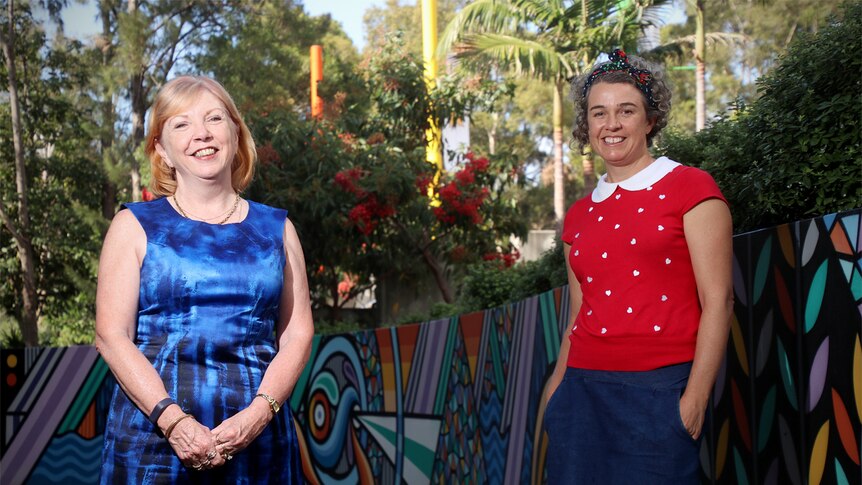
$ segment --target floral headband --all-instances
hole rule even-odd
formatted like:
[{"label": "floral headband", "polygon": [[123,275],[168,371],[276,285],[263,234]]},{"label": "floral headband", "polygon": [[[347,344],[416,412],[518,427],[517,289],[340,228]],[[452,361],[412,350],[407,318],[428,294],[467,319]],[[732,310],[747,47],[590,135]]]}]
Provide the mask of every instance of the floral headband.
[{"label": "floral headband", "polygon": [[648,70],[635,68],[628,62],[626,53],[620,49],[615,49],[609,56],[609,61],[602,64],[595,68],[587,78],[583,88],[582,96],[586,97],[589,89],[597,78],[605,74],[612,72],[624,72],[629,74],[635,82],[635,85],[646,97],[650,106],[654,108],[658,106],[653,98],[652,89],[652,73]]}]

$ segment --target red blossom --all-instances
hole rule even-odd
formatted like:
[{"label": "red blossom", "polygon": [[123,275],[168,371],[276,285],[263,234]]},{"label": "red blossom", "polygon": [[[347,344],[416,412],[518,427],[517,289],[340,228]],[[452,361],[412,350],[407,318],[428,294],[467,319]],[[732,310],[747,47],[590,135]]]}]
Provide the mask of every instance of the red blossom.
[{"label": "red blossom", "polygon": [[360,232],[366,235],[370,235],[378,225],[381,220],[394,216],[396,212],[393,206],[379,202],[375,195],[369,196],[352,208],[348,215],[349,220],[355,225]]},{"label": "red blossom", "polygon": [[348,133],[338,133],[338,137],[343,143],[345,147],[349,150],[354,147],[355,141],[355,137],[352,133]]},{"label": "red blossom", "polygon": [[334,183],[343,190],[354,195],[358,198],[365,196],[365,191],[355,185],[364,175],[361,169],[357,167],[337,172],[334,178]]},{"label": "red blossom", "polygon": [[475,175],[474,175],[472,170],[465,169],[456,173],[455,177],[459,184],[464,185],[468,185],[474,183],[475,179]]},{"label": "red blossom", "polygon": [[501,267],[509,268],[515,264],[520,257],[520,253],[516,248],[510,252],[506,253],[498,252],[493,252],[487,253],[483,255],[483,260],[488,261],[499,261]]},{"label": "red blossom", "polygon": [[470,167],[471,170],[479,172],[485,172],[489,166],[489,162],[487,158],[474,158],[468,157],[467,167]]},{"label": "red blossom", "polygon": [[427,194],[428,188],[433,182],[433,177],[431,174],[423,173],[416,176],[415,184],[417,188],[421,194]]}]

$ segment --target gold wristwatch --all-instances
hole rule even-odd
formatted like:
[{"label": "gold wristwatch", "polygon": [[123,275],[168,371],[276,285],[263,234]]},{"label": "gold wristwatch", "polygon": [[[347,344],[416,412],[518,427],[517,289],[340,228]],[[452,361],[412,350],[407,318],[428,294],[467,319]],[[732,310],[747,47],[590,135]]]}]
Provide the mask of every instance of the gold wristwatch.
[{"label": "gold wristwatch", "polygon": [[280,409],[279,403],[272,397],[268,395],[263,393],[259,393],[254,397],[260,397],[266,400],[269,404],[274,415],[278,413]]}]

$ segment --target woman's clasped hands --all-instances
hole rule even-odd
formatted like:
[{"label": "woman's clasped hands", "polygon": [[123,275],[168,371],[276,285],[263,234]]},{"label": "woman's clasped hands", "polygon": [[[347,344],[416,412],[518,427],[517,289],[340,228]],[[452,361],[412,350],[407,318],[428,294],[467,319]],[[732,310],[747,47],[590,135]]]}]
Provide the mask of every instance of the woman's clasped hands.
[{"label": "woman's clasped hands", "polygon": [[176,419],[165,431],[165,437],[184,466],[197,471],[206,470],[220,466],[225,464],[226,460],[216,449],[217,441],[211,430],[196,420],[193,416],[185,414]]},{"label": "woman's clasped hands", "polygon": [[229,418],[212,430],[197,421],[193,416],[185,414],[178,417],[165,429],[165,437],[184,466],[197,471],[209,470],[223,465],[232,459],[234,455],[244,449],[259,436],[271,419],[271,413],[268,406],[256,406],[252,405]]}]

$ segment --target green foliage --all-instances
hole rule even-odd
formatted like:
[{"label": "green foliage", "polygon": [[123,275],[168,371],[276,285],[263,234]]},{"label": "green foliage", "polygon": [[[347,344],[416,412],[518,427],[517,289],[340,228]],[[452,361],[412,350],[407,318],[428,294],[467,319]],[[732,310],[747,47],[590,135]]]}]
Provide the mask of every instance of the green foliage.
[{"label": "green foliage", "polygon": [[[364,99],[355,99],[357,95],[338,91],[323,120],[301,120],[293,112],[273,110],[255,120],[252,128],[261,147],[261,175],[250,195],[271,204],[288,208],[303,243],[315,307],[338,307],[348,297],[370,286],[372,275],[379,282],[391,277],[418,276],[434,272],[446,282],[446,271],[480,259],[485,253],[497,251],[498,242],[523,232],[523,225],[516,219],[515,204],[506,189],[517,181],[513,171],[516,159],[500,157],[491,160],[486,168],[459,176],[441,173],[439,180],[441,206],[433,207],[427,189],[437,170],[425,160],[425,134],[429,117],[438,120],[463,116],[475,105],[492,103],[500,96],[498,84],[472,80],[469,84],[456,76],[441,78],[432,93],[427,92],[420,63],[404,49],[397,35],[367,58],[359,71]],[[463,216],[444,223],[441,211],[451,215],[449,203],[461,204],[474,191],[482,192],[482,203],[476,206],[478,219]],[[338,283],[349,274],[354,285],[349,295],[338,294]],[[369,108],[363,117],[356,116],[356,106]]]},{"label": "green foliage", "polygon": [[[827,24],[829,16],[837,12],[842,0],[772,0],[757,2],[700,2],[704,9],[704,29],[710,33],[744,37],[724,40],[715,35],[706,37],[706,62],[707,76],[706,98],[708,118],[721,116],[737,99],[749,104],[757,98],[756,80],[773,68],[778,57],[785,54],[790,43],[804,33],[813,34]],[[673,85],[673,113],[668,126],[679,130],[693,132],[695,128],[695,70],[674,70],[674,68],[694,64],[692,53],[696,23],[693,1],[685,1],[687,19],[684,24],[669,24],[662,27],[660,39],[663,47],[640,54],[651,56],[660,53],[669,55],[665,58],[668,77]]]},{"label": "green foliage", "polygon": [[857,44],[848,40],[862,38],[862,3],[845,3],[843,20],[835,18],[816,34],[800,34],[773,70],[758,82],[762,97],[747,106],[741,105],[729,116],[721,118],[707,129],[693,136],[675,134],[664,138],[662,152],[684,164],[699,165],[713,175],[730,201],[737,231],[745,231],[862,206],[862,152],[862,128],[859,116],[860,99],[862,95],[862,62],[857,53]]},{"label": "green foliage", "polygon": [[[92,102],[81,94],[91,82],[87,68],[91,55],[80,43],[60,41],[49,45],[41,28],[24,5],[17,5],[16,62],[21,110],[30,220],[30,238],[35,250],[35,269],[41,344],[48,345],[92,342],[94,309],[94,283],[101,235],[107,224],[100,216],[101,186],[105,179],[91,143]],[[20,321],[23,305],[21,292],[23,277],[15,243],[9,231],[2,227],[0,231],[0,305],[9,319]],[[19,212],[17,200],[10,106],[6,103],[0,105],[0,157],[11,162],[0,164],[0,200],[11,219],[17,223]],[[19,343],[20,334],[5,327],[0,338],[6,344]],[[0,61],[0,79],[7,80],[7,67],[4,56]]]},{"label": "green foliage", "polygon": [[562,246],[556,245],[537,260],[519,264],[508,268],[493,262],[485,262],[473,265],[468,270],[462,284],[458,308],[464,312],[481,310],[521,300],[566,284],[567,276]]}]

